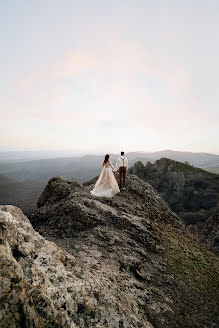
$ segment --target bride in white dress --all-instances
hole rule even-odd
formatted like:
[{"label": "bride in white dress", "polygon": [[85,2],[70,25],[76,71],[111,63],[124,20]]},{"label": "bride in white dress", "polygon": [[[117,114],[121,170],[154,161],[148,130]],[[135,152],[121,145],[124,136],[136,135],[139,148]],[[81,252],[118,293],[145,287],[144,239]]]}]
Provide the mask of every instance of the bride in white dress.
[{"label": "bride in white dress", "polygon": [[102,165],[102,171],[96,183],[94,188],[91,192],[91,195],[103,197],[101,196],[112,197],[116,195],[116,194],[120,192],[117,182],[114,176],[113,172],[117,172],[110,161],[109,156],[110,155],[106,155]]}]

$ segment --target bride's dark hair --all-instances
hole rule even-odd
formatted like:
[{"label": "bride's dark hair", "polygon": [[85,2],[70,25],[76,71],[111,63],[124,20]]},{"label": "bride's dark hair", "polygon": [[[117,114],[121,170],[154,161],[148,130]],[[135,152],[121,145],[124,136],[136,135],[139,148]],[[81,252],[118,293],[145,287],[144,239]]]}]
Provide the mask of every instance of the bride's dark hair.
[{"label": "bride's dark hair", "polygon": [[106,154],[105,156],[104,163],[106,163],[109,159],[110,155]]}]

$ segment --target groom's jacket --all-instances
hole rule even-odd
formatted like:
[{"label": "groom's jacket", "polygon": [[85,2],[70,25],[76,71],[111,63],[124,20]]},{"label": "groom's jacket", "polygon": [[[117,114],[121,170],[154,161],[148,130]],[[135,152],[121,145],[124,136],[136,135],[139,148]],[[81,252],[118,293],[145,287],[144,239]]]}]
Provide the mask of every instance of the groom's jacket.
[{"label": "groom's jacket", "polygon": [[121,156],[117,159],[116,168],[117,170],[121,167],[125,166],[128,171],[128,159],[126,157],[122,156]]}]

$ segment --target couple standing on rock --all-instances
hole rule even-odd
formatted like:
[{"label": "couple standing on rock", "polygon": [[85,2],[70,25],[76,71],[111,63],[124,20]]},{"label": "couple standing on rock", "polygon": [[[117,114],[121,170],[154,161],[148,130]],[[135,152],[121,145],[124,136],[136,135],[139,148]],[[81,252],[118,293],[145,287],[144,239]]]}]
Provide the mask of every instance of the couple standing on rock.
[{"label": "couple standing on rock", "polygon": [[[125,188],[127,169],[128,171],[128,160],[125,156],[125,154],[122,150],[121,155],[117,160],[116,167],[115,169],[110,160],[110,155],[105,155],[105,158],[102,164],[102,171],[96,183],[94,188],[91,192],[91,195],[103,197],[101,196],[112,197],[114,196],[121,191],[119,190]],[[119,187],[118,185],[113,173],[113,172],[117,172],[118,169],[119,173]]]}]

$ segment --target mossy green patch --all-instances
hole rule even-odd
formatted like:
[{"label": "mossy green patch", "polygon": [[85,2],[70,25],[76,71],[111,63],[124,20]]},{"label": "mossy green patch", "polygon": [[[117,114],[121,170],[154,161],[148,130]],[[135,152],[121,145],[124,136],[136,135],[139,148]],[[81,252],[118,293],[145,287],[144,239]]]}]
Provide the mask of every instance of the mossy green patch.
[{"label": "mossy green patch", "polygon": [[177,162],[174,163],[176,163],[174,167],[173,166],[172,171],[179,172],[183,172],[188,173],[186,172],[197,173],[212,174],[214,173],[207,172],[204,170],[200,168],[194,167],[188,164],[183,163],[175,161]]},{"label": "mossy green patch", "polygon": [[[196,240],[192,235],[188,238],[189,234],[170,226],[168,228],[163,225],[163,229],[161,238],[168,267],[167,268],[168,273],[173,275],[175,279],[175,283],[179,297],[176,301],[176,313],[180,327],[198,327],[197,323],[199,323],[200,327],[211,327],[210,322],[217,320],[217,314],[219,295],[219,261],[215,254],[209,251]],[[205,313],[200,313],[199,309],[201,304],[206,309]],[[190,321],[190,316],[196,319],[194,325]],[[184,302],[185,298],[187,303]],[[190,303],[188,307],[188,302]]]}]

